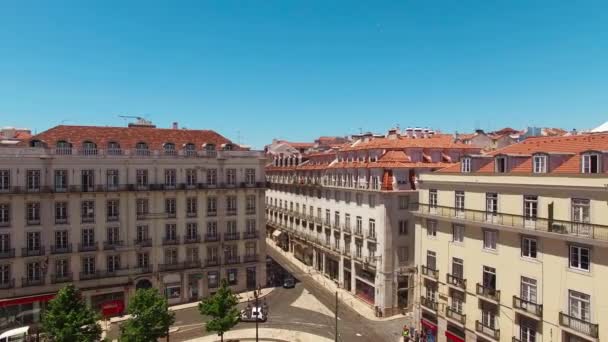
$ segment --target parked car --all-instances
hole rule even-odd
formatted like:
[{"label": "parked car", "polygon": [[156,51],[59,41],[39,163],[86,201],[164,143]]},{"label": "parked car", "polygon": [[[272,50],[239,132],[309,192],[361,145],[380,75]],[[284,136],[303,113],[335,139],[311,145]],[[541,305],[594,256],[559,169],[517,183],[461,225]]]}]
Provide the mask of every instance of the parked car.
[{"label": "parked car", "polygon": [[22,327],[3,332],[0,336],[0,342],[20,342],[25,341],[28,335],[29,331],[29,326],[26,326]]},{"label": "parked car", "polygon": [[257,317],[258,322],[264,322],[268,319],[267,318],[263,311],[264,311],[263,308],[258,306],[259,307],[249,307],[245,309],[242,310],[241,313],[240,321],[245,322],[255,322]]},{"label": "parked car", "polygon": [[286,288],[294,288],[295,286],[295,280],[293,277],[289,276],[284,278],[283,287]]}]

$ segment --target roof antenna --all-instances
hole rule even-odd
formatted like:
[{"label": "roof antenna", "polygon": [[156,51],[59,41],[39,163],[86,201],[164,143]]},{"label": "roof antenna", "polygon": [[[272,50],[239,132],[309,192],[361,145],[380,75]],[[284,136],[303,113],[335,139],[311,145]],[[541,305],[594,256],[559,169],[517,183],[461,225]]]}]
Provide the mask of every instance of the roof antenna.
[{"label": "roof antenna", "polygon": [[240,130],[237,130],[237,144],[240,145],[241,145],[241,139]]}]

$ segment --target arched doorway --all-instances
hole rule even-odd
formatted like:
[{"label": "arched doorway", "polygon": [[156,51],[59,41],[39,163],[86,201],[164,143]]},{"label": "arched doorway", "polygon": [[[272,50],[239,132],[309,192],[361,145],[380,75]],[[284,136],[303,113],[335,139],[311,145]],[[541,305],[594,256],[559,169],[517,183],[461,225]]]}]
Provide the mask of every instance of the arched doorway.
[{"label": "arched doorway", "polygon": [[136,290],[143,289],[147,289],[152,288],[152,283],[147,279],[142,279],[136,282]]}]

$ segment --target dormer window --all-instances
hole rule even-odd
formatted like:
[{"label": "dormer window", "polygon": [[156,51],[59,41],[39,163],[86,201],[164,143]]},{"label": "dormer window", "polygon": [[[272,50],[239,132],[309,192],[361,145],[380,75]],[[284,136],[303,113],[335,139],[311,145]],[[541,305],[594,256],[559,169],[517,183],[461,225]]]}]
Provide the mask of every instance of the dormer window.
[{"label": "dormer window", "polygon": [[72,148],[70,143],[66,141],[62,140],[56,142],[56,154],[67,155],[72,153]]},{"label": "dormer window", "polygon": [[507,171],[507,157],[505,156],[500,156],[495,158],[495,165],[496,163],[495,172],[498,173],[506,173]]},{"label": "dormer window", "polygon": [[121,148],[119,143],[115,141],[109,141],[107,147],[107,154],[112,155],[118,155],[122,154]]},{"label": "dormer window", "polygon": [[545,155],[534,155],[533,158],[533,173],[539,174],[542,173],[547,173],[547,156]]},{"label": "dormer window", "polygon": [[39,140],[31,140],[30,142],[30,146],[33,147],[42,147],[42,142]]},{"label": "dormer window", "polygon": [[230,151],[234,149],[234,148],[233,144],[229,143],[225,143],[227,144],[223,144],[222,148],[224,149],[222,150]]},{"label": "dormer window", "polygon": [[466,157],[461,160],[461,172],[464,173],[470,173],[471,171],[471,159],[470,157]]},{"label": "dormer window", "polygon": [[87,155],[93,155],[97,154],[97,148],[96,144],[90,141],[84,141],[82,145],[82,154]]},{"label": "dormer window", "polygon": [[196,148],[194,144],[192,143],[188,143],[184,146],[185,154],[188,156],[192,156],[196,155]]},{"label": "dormer window", "polygon": [[582,171],[583,173],[592,174],[600,173],[600,155],[597,153],[586,153],[582,155]]},{"label": "dormer window", "polygon": [[163,145],[164,153],[168,155],[172,155],[176,154],[175,145],[174,143],[168,142]]},{"label": "dormer window", "polygon": [[150,155],[147,143],[143,142],[138,142],[136,145],[136,154],[139,155]]}]

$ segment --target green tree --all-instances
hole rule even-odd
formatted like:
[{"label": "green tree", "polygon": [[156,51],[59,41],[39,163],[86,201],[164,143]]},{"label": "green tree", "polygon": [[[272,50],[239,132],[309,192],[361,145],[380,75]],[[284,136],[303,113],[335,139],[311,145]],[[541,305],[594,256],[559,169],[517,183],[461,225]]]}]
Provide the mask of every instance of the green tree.
[{"label": "green tree", "polygon": [[239,317],[239,312],[236,307],[238,303],[238,299],[236,295],[234,295],[228,286],[225,279],[221,281],[221,286],[217,292],[212,296],[201,301],[198,306],[199,312],[203,315],[210,316],[211,320],[206,323],[206,330],[210,332],[217,332],[220,336],[222,342],[223,340],[223,335],[238,323]]},{"label": "green tree", "polygon": [[139,289],[131,299],[127,311],[131,316],[121,327],[121,341],[128,342],[148,342],[157,341],[158,338],[165,336],[169,328],[175,321],[174,313],[168,310],[168,304],[166,299],[154,288],[148,289]]},{"label": "green tree", "polygon": [[52,342],[87,342],[100,340],[102,331],[101,327],[97,322],[98,316],[94,311],[87,307],[81,296],[79,291],[71,284],[59,290],[55,298],[50,301],[42,317],[42,329]]}]

